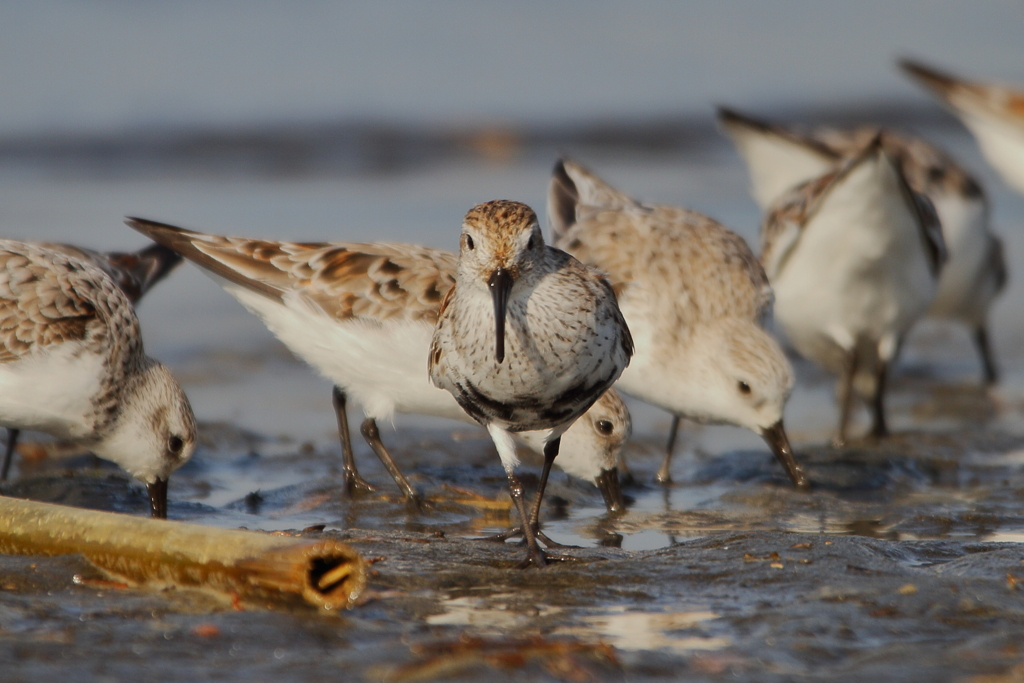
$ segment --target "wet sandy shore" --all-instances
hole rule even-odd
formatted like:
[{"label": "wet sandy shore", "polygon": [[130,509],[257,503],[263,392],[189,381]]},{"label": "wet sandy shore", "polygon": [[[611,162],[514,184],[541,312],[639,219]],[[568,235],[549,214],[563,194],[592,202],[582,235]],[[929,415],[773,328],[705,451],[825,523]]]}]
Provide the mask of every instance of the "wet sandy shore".
[{"label": "wet sandy shore", "polygon": [[[391,439],[400,460],[417,459],[413,480],[432,501],[424,513],[407,512],[382,469],[363,456],[367,476],[380,485],[380,492],[351,500],[341,490],[337,455],[219,424],[203,425],[203,455],[172,478],[170,516],[204,523],[330,535],[350,542],[374,564],[370,591],[359,608],[330,616],[299,606],[233,605],[194,591],[148,593],[105,583],[87,564],[74,558],[0,558],[0,659],[14,680],[110,680],[303,680],[353,676],[366,680],[678,680],[1008,680],[1024,658],[1024,515],[1019,502],[1024,494],[1024,438],[986,424],[998,411],[980,390],[933,387],[933,416],[916,430],[878,444],[862,443],[840,450],[815,445],[796,448],[815,485],[810,493],[795,492],[763,448],[716,455],[685,453],[672,488],[636,484],[626,490],[635,502],[620,518],[606,515],[595,487],[557,476],[545,513],[549,535],[576,546],[559,551],[568,559],[542,571],[516,571],[523,548],[480,539],[512,522],[502,473],[487,441],[468,431],[405,430]],[[143,490],[112,468],[93,469],[87,455],[28,463],[25,476],[3,488],[6,494],[144,515],[147,503]],[[632,443],[629,454],[634,479],[649,483],[658,462],[654,438]],[[971,404],[978,419],[955,430],[942,429],[934,414]]]}]

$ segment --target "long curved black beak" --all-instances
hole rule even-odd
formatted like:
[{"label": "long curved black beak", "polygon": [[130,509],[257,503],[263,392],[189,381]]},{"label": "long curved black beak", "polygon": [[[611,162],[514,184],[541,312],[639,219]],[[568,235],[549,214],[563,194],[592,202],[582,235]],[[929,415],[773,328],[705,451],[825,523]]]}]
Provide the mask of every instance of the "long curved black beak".
[{"label": "long curved black beak", "polygon": [[602,470],[600,475],[594,479],[603,496],[609,513],[616,513],[625,511],[625,501],[621,491],[617,466],[607,470]]},{"label": "long curved black beak", "polygon": [[151,517],[162,519],[167,519],[167,489],[168,483],[167,479],[162,479],[158,478],[152,483],[147,484],[147,488],[149,496],[151,509]]},{"label": "long curved black beak", "polygon": [[504,356],[505,324],[508,300],[514,280],[511,274],[505,268],[499,267],[492,274],[488,282],[493,298],[496,329],[496,359],[499,364],[503,362]]},{"label": "long curved black beak", "polygon": [[799,464],[795,459],[782,422],[781,418],[776,424],[762,430],[762,435],[778,461],[782,464],[793,483],[797,488],[806,490],[810,487],[810,483]]}]

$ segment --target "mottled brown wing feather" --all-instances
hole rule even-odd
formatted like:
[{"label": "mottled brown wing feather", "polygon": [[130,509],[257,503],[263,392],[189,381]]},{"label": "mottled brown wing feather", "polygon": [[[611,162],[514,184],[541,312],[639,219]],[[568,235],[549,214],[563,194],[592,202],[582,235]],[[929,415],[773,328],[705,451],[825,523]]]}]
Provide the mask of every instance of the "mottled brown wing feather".
[{"label": "mottled brown wing feather", "polygon": [[198,265],[227,280],[270,298],[281,300],[289,293],[298,294],[336,320],[361,318],[380,322],[395,318],[435,320],[443,297],[454,284],[456,257],[450,253],[409,245],[345,243],[291,243],[208,235],[140,219],[129,219],[127,223],[156,241],[173,249]]},{"label": "mottled brown wing feather", "polygon": [[85,339],[94,325],[102,326],[91,298],[97,295],[96,284],[85,278],[68,277],[79,267],[74,261],[47,263],[41,255],[28,250],[22,252],[9,244],[0,245],[0,362],[10,362],[18,360],[36,349]]},{"label": "mottled brown wing feather", "polygon": [[680,329],[685,329],[691,321],[732,316],[760,318],[771,301],[767,278],[758,260],[743,239],[712,219],[692,211],[668,206],[637,206],[622,211],[612,210],[593,213],[568,233],[562,246],[584,262],[607,275],[616,294],[624,301],[631,296],[634,287],[640,288],[635,295],[641,298],[671,298],[671,304],[661,309],[673,311]]},{"label": "mottled brown wing feather", "polygon": [[[772,301],[767,279],[758,260],[743,239],[709,217],[681,208],[660,205],[646,206],[610,186],[594,174],[565,158],[556,167],[549,193],[549,205],[568,217],[570,210],[559,203],[578,202],[572,209],[579,219],[555,234],[557,246],[606,275],[615,294],[624,302],[635,294],[636,300],[672,298],[662,309],[673,311],[680,329],[685,329],[690,321],[725,316],[762,317]],[[558,189],[571,183],[572,191]]]},{"label": "mottled brown wing feather", "polygon": [[159,244],[153,244],[136,252],[99,252],[71,245],[58,243],[40,243],[44,247],[87,262],[101,269],[113,279],[133,304],[182,262],[182,256],[169,248]]},{"label": "mottled brown wing feather", "polygon": [[269,286],[257,279],[246,276],[197,248],[193,241],[212,240],[224,240],[224,238],[209,236],[170,225],[135,217],[127,217],[124,223],[155,241],[173,250],[190,261],[225,279],[274,299],[281,299],[281,291]]},{"label": "mottled brown wing feather", "polygon": [[[972,198],[983,198],[984,192],[976,180],[948,154],[932,144],[920,138],[887,130],[881,130],[881,145],[887,155],[897,163],[911,187],[917,192],[925,193],[932,197],[953,193]],[[837,155],[845,158],[855,155],[867,145],[879,132],[877,128],[865,126],[847,130],[838,130],[829,128],[817,129],[809,139],[833,149]]]},{"label": "mottled brown wing feather", "polygon": [[408,245],[352,244],[333,246],[309,262],[315,266],[315,273],[305,290],[305,296],[337,319],[359,317],[381,321],[396,318],[436,321],[442,301],[455,284],[456,257],[452,254]]}]

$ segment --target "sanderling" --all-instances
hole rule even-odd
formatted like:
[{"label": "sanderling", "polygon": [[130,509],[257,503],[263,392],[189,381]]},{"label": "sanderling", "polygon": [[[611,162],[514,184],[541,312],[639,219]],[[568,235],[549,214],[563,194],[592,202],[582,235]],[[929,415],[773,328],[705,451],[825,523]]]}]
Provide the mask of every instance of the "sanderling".
[{"label": "sanderling", "polygon": [[567,254],[545,244],[533,209],[521,203],[500,200],[478,205],[468,212],[463,221],[456,282],[441,304],[427,362],[432,383],[450,392],[467,414],[487,428],[501,458],[528,546],[526,564],[543,565],[547,562],[535,539],[531,517],[526,512],[522,486],[514,472],[519,463],[511,434],[526,431],[545,431],[544,462],[535,508],[539,508],[550,467],[559,451],[560,436],[618,379],[633,352],[632,340],[608,280]]},{"label": "sanderling", "polygon": [[[989,342],[986,321],[989,308],[1006,283],[1007,273],[1001,242],[989,227],[989,203],[979,184],[949,156],[921,138],[881,131],[882,148],[899,166],[910,187],[931,200],[939,217],[948,257],[941,274],[936,295],[927,313],[931,317],[954,320],[971,329],[982,362],[985,382],[990,385],[997,380],[997,370]],[[863,127],[847,130],[824,128],[803,132],[759,121],[722,107],[719,111],[719,120],[747,163],[752,183],[752,193],[763,210],[788,189],[836,168],[846,159],[859,153],[879,131],[875,128]]]},{"label": "sanderling", "polygon": [[0,239],[0,424],[13,430],[32,429],[77,442],[100,457],[114,462],[147,484],[153,517],[166,517],[168,476],[192,456],[196,441],[196,427],[188,399],[165,367],[144,354],[138,320],[128,299],[111,277],[90,263],[35,244]]},{"label": "sanderling", "polygon": [[[99,252],[66,244],[42,242],[37,244],[41,247],[53,250],[92,264],[107,273],[119,286],[132,304],[136,303],[149,289],[173,270],[182,260],[181,256],[161,245],[153,244],[136,252]],[[0,482],[7,479],[19,433],[17,429],[9,428],[6,448],[3,461],[0,467]]]},{"label": "sanderling", "polygon": [[854,392],[869,400],[873,413],[872,435],[881,436],[887,432],[883,405],[886,377],[905,333],[932,302],[945,253],[940,227],[930,201],[910,188],[897,163],[886,154],[877,134],[866,147],[837,169],[787,192],[769,208],[761,229],[761,260],[775,293],[775,315],[792,344],[802,354],[840,377],[837,392],[841,408],[836,443],[845,442]]},{"label": "sanderling", "polygon": [[[431,385],[425,363],[441,301],[455,282],[457,259],[454,254],[413,245],[342,243],[294,243],[209,235],[142,219],[128,219],[127,224],[181,254],[205,270],[245,307],[258,316],[285,345],[335,384],[333,395],[344,459],[343,470],[348,489],[374,489],[358,475],[352,451],[346,408],[349,397],[361,405],[366,415],[360,431],[411,503],[417,504],[420,499],[381,441],[377,420],[390,420],[394,412],[413,413],[472,422],[449,393]],[[629,414],[618,395],[610,390],[564,436],[558,463],[568,473],[597,483],[610,511],[623,509],[617,467],[619,453],[630,433]],[[545,434],[526,432],[516,436],[528,446],[542,454]]]},{"label": "sanderling", "polygon": [[808,481],[792,453],[784,427],[783,410],[793,385],[792,370],[780,346],[762,327],[771,310],[772,292],[762,267],[743,239],[708,217],[678,207],[642,205],[612,187],[576,163],[563,159],[556,164],[549,188],[548,213],[556,244],[608,275],[619,297],[620,307],[634,335],[637,350],[634,359],[617,384],[618,389],[673,413],[673,422],[659,481],[670,482],[669,467],[680,416],[703,422],[736,424],[762,435],[796,487],[808,487]]},{"label": "sanderling", "polygon": [[972,82],[955,77],[910,60],[903,60],[900,64],[907,73],[938,96],[961,120],[975,137],[985,158],[1002,175],[1006,182],[1020,192],[1024,193],[1024,89],[998,84]]}]

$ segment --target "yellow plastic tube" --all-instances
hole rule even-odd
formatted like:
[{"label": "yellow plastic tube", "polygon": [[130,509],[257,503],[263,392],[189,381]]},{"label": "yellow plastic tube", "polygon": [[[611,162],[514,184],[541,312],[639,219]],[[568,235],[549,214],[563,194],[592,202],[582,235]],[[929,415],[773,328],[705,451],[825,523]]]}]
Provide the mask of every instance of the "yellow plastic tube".
[{"label": "yellow plastic tube", "polygon": [[296,595],[311,604],[329,610],[351,607],[366,585],[366,565],[358,553],[348,545],[331,539],[313,540],[248,531],[219,529],[192,524],[74,508],[0,496],[0,554],[45,555],[80,554],[102,571],[137,585],[199,587],[252,598],[285,598]]}]

